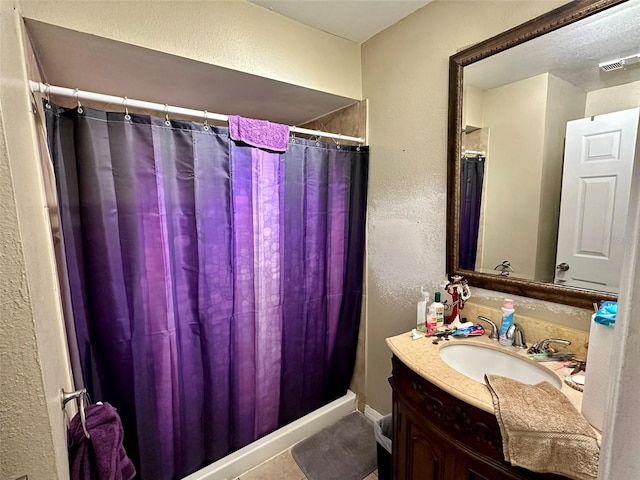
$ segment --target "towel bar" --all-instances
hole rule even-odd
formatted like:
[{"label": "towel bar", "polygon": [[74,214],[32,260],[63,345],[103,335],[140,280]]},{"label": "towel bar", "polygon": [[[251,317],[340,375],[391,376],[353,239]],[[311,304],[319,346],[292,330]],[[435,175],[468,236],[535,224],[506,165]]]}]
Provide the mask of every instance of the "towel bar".
[{"label": "towel bar", "polygon": [[80,416],[82,426],[85,436],[90,439],[90,435],[86,427],[85,400],[89,397],[85,387],[83,388],[72,392],[65,392],[64,389],[61,389],[61,401],[62,409],[64,410],[67,403],[74,399],[78,402],[78,409]]}]

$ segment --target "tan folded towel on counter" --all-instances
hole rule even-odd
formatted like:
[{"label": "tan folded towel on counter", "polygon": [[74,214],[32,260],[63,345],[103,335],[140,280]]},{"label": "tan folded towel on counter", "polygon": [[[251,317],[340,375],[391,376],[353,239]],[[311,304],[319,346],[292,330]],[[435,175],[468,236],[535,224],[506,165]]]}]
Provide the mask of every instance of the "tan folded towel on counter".
[{"label": "tan folded towel on counter", "polygon": [[561,474],[579,480],[589,480],[597,478],[599,455],[599,442],[595,432],[586,420],[575,408],[564,394],[547,382],[542,382],[536,385],[527,385],[511,379],[495,375],[485,375],[485,380],[493,399],[495,413],[501,430],[505,460],[514,465],[538,472]]}]

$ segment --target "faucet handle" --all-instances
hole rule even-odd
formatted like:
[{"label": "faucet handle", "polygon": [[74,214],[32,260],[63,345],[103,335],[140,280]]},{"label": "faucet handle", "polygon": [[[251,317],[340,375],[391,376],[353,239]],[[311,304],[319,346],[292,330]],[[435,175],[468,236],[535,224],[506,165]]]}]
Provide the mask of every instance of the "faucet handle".
[{"label": "faucet handle", "polygon": [[497,326],[493,321],[486,317],[482,316],[478,316],[478,320],[483,321],[487,323],[491,326],[491,331],[489,337],[491,340],[498,341],[499,337],[497,331]]},{"label": "faucet handle", "polygon": [[572,343],[567,340],[555,338],[548,338],[534,344],[531,348],[537,353],[546,353],[550,343],[556,343],[564,345],[569,345]]}]

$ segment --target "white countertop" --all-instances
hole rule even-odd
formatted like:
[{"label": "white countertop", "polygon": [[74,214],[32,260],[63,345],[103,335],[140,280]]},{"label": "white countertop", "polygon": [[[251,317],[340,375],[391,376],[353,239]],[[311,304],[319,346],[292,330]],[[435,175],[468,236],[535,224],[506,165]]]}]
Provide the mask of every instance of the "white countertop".
[{"label": "white countertop", "polygon": [[442,360],[439,354],[440,349],[452,343],[473,344],[481,344],[489,348],[510,353],[519,356],[548,369],[558,376],[562,385],[561,391],[580,412],[583,394],[564,383],[564,378],[570,374],[570,369],[564,367],[558,370],[559,362],[535,362],[527,358],[525,349],[503,346],[485,336],[462,338],[451,337],[450,341],[441,341],[436,346],[432,342],[433,338],[427,337],[413,340],[410,332],[387,338],[386,343],[399,360],[416,373],[444,391],[467,403],[490,413],[494,413],[493,402],[486,385],[471,379],[453,369]]}]

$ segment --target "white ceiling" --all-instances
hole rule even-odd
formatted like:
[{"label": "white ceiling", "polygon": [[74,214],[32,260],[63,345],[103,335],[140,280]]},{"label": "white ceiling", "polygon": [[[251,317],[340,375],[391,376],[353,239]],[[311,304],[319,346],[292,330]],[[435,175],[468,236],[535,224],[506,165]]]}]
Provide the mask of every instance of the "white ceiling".
[{"label": "white ceiling", "polygon": [[617,70],[605,73],[598,67],[599,63],[615,60],[640,53],[640,1],[632,1],[611,8],[573,24],[517,46],[468,66],[464,70],[464,82],[484,90],[504,85],[540,74],[548,72],[582,89],[586,92],[640,80],[640,64],[636,64],[622,70]]},{"label": "white ceiling", "polygon": [[433,0],[247,0],[253,3],[309,26],[358,43],[364,42],[376,34],[399,21]]}]

